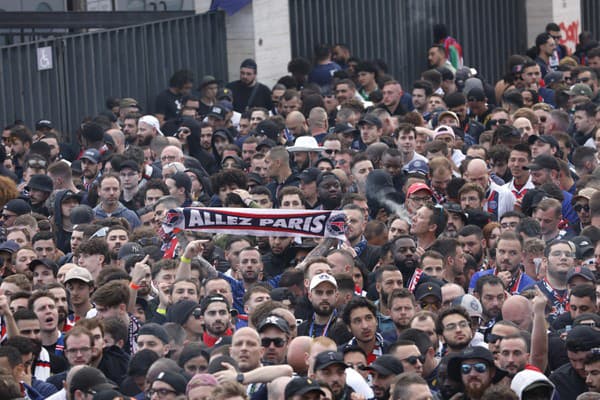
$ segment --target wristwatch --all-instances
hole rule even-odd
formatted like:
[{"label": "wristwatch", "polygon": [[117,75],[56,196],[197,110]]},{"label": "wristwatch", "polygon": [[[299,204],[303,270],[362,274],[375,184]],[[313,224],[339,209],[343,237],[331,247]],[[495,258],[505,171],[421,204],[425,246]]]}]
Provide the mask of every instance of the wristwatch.
[{"label": "wristwatch", "polygon": [[245,383],[244,382],[244,375],[241,371],[240,374],[239,372],[236,378],[236,381],[241,384]]}]

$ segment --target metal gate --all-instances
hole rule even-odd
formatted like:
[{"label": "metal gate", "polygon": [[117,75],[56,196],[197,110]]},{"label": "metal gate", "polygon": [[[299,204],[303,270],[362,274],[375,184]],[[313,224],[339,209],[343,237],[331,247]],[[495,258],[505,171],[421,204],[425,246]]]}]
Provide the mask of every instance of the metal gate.
[{"label": "metal gate", "polygon": [[292,55],[311,58],[316,43],[345,43],[350,49],[352,54],[362,59],[382,59],[387,63],[390,73],[406,87],[410,87],[412,82],[427,68],[427,52],[433,40],[432,26],[437,23],[444,23],[448,26],[450,34],[463,45],[465,64],[475,68],[489,81],[500,78],[504,72],[506,61],[509,55],[524,52],[527,46],[526,29],[525,0],[304,0],[289,0],[292,38]]},{"label": "metal gate", "polygon": [[[198,83],[204,74],[214,75],[218,79],[227,80],[225,20],[224,12],[215,12],[125,27],[51,39],[0,48],[0,123],[5,126],[18,119],[25,121],[31,128],[37,119],[43,118],[50,119],[66,138],[71,136],[85,116],[93,116],[106,109],[105,102],[108,97],[132,97],[138,100],[144,111],[152,111],[155,96],[168,86],[168,81],[173,72],[180,69],[192,70]],[[51,46],[53,67],[47,70],[38,70],[37,48]]]}]

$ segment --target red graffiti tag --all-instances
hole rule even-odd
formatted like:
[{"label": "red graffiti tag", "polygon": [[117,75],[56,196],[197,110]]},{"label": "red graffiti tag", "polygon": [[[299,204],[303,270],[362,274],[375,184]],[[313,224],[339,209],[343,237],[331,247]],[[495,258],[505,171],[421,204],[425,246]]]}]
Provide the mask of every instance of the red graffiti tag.
[{"label": "red graffiti tag", "polygon": [[561,30],[564,34],[560,40],[560,44],[565,45],[570,50],[575,49],[578,39],[579,25],[579,21],[572,21],[568,26],[563,22],[560,23],[559,26]]}]

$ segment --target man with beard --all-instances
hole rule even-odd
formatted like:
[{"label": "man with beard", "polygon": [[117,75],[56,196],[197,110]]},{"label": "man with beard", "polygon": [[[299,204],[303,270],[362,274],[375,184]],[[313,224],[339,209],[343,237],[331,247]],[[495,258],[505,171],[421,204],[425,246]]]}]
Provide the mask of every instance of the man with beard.
[{"label": "man with beard", "polygon": [[501,317],[501,313],[502,307],[506,298],[504,283],[498,276],[492,275],[487,275],[480,278],[477,283],[473,293],[481,303],[482,307],[482,319],[480,330],[484,335]]},{"label": "man with beard", "polygon": [[457,237],[467,222],[467,217],[465,213],[461,208],[460,204],[451,202],[444,203],[444,208],[448,214],[448,220],[443,235],[446,237]]},{"label": "man with beard", "polygon": [[338,319],[338,314],[336,309],[336,305],[339,294],[337,283],[334,277],[324,272],[313,277],[310,283],[308,297],[314,311],[312,318],[305,321],[298,326],[298,335],[313,337],[325,336],[334,340],[339,346],[348,340],[347,329]]},{"label": "man with beard", "polygon": [[364,230],[367,222],[363,210],[358,206],[354,204],[348,204],[342,208],[346,214],[346,221],[347,225],[346,232],[346,236],[351,245],[354,249],[358,258],[362,261],[366,268],[370,271],[372,270],[379,260],[380,254],[380,248],[376,246],[370,246],[364,236]]},{"label": "man with beard", "polygon": [[132,112],[125,115],[123,123],[122,131],[125,137],[126,145],[136,145],[138,138],[137,132],[138,128],[138,122],[142,115],[137,112]]},{"label": "man with beard", "polygon": [[261,345],[264,351],[263,360],[268,363],[274,365],[284,364],[286,359],[287,350],[290,339],[290,330],[289,325],[284,318],[273,315],[269,315],[256,327],[261,340]]},{"label": "man with beard", "polygon": [[226,87],[233,92],[233,102],[234,110],[241,113],[253,107],[263,107],[268,110],[272,109],[272,105],[271,92],[268,87],[256,81],[257,71],[257,64],[253,59],[249,58],[243,61],[240,66],[240,79],[227,84]]},{"label": "man with beard", "polygon": [[129,242],[129,233],[126,228],[120,225],[115,225],[110,227],[107,233],[106,237],[106,241],[110,254],[110,259],[116,264],[118,257],[119,251],[123,245]]},{"label": "man with beard", "polygon": [[470,318],[469,314],[463,307],[457,306],[453,306],[440,312],[436,322],[436,330],[439,335],[441,335],[446,347],[446,353],[458,353],[468,347],[473,337],[473,333],[471,329]]},{"label": "man with beard", "polygon": [[29,192],[29,202],[33,212],[47,216],[51,215],[46,205],[46,201],[52,192],[53,188],[53,182],[51,178],[44,174],[36,174],[31,176],[25,190]]},{"label": "man with beard", "polygon": [[526,336],[520,332],[519,334],[511,335],[503,337],[500,342],[500,349],[498,361],[500,368],[508,372],[508,376],[512,379],[519,372],[524,370],[529,361],[530,355],[529,351],[530,343],[529,335]]},{"label": "man with beard", "polygon": [[101,175],[100,171],[101,167],[100,160],[101,162],[101,156],[100,152],[96,149],[90,148],[85,151],[80,158],[82,167],[83,181],[83,185],[85,190],[89,191],[92,186],[96,184]]},{"label": "man with beard", "polygon": [[466,262],[464,251],[457,239],[451,238],[442,238],[437,240],[431,245],[430,250],[436,251],[444,256],[444,280],[450,283],[455,283],[464,287],[466,282],[466,278],[464,273],[464,269]]},{"label": "man with beard", "polygon": [[390,316],[395,326],[397,335],[401,334],[404,330],[410,328],[410,323],[417,310],[417,304],[413,294],[407,288],[398,288],[400,289],[395,289],[389,294],[388,301],[388,307],[390,311]]},{"label": "man with beard", "polygon": [[370,371],[373,378],[371,386],[377,400],[385,400],[389,399],[390,387],[398,375],[404,373],[402,362],[392,355],[386,354],[378,357],[367,369]]},{"label": "man with beard", "polygon": [[506,289],[512,294],[518,294],[526,288],[536,282],[523,272],[521,262],[523,258],[523,245],[521,236],[509,231],[501,234],[497,243],[495,268],[482,271],[475,273],[471,279],[469,286],[469,291],[473,292],[476,284],[480,277],[487,275],[497,275],[502,281]]},{"label": "man with beard", "polygon": [[395,265],[402,274],[405,287],[409,287],[409,285],[413,283],[414,279],[418,281],[418,276],[414,275],[421,275],[415,273],[418,263],[416,253],[416,245],[414,240],[411,236],[405,235],[397,237],[393,243],[392,241],[391,249],[394,262]]},{"label": "man with beard", "polygon": [[46,289],[54,296],[56,300],[56,304],[58,312],[58,328],[61,332],[65,333],[69,331],[73,326],[67,319],[68,311],[67,292],[64,286],[61,283],[56,282],[46,285]]},{"label": "man with beard", "polygon": [[458,236],[457,238],[460,244],[463,248],[464,253],[472,256],[477,264],[479,270],[485,266],[485,261],[483,256],[486,242],[481,227],[474,225],[467,225],[458,231]]},{"label": "man with beard", "polygon": [[344,355],[340,352],[330,351],[326,351],[316,355],[314,362],[314,378],[321,382],[325,382],[330,388],[333,394],[335,400],[347,400],[352,398],[351,396],[354,392],[352,388],[346,384],[346,371],[347,365],[344,361]]},{"label": "man with beard", "polygon": [[224,296],[217,294],[216,294],[205,297],[200,304],[201,322],[203,323],[204,329],[202,340],[205,345],[210,348],[212,347],[224,337],[232,335],[231,323],[230,306],[227,300]]},{"label": "man with beard", "polygon": [[388,306],[389,297],[393,290],[403,288],[403,276],[396,266],[392,265],[385,265],[380,267],[376,271],[376,289],[379,297],[376,303],[377,307],[378,331],[384,338],[386,341],[391,342],[395,341],[396,337],[396,329],[393,321],[390,315],[390,310]]},{"label": "man with beard", "polygon": [[466,398],[470,400],[477,400],[481,399],[486,389],[506,376],[506,372],[496,368],[493,355],[486,349],[478,346],[465,349],[449,361],[448,366],[448,376],[452,379],[459,382],[462,381]]},{"label": "man with beard", "polygon": [[128,221],[132,229],[134,229],[141,225],[141,221],[135,212],[126,208],[119,200],[121,189],[120,182],[117,176],[108,174],[110,175],[103,175],[99,180],[99,188],[98,193],[100,200],[99,204],[93,209],[97,219],[104,219],[109,217],[116,218],[123,217]]},{"label": "man with beard", "polygon": [[270,236],[268,239],[270,251],[262,256],[264,267],[264,276],[266,280],[280,274],[290,266],[290,262],[293,257],[292,245],[294,240],[292,237],[276,236]]},{"label": "man with beard", "polygon": [[141,146],[149,146],[153,139],[159,136],[164,136],[160,129],[160,125],[159,120],[155,117],[151,115],[145,115],[138,119],[138,131],[137,129],[138,145]]}]

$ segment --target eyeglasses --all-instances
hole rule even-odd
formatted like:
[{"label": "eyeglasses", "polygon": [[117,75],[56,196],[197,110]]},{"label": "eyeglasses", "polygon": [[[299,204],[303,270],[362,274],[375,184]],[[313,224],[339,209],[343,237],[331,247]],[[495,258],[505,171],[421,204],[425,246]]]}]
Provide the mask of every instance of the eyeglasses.
[{"label": "eyeglasses", "polygon": [[90,347],[83,347],[81,348],[73,348],[65,349],[65,352],[69,354],[74,355],[79,353],[84,354],[89,352],[93,349]]},{"label": "eyeglasses", "polygon": [[582,211],[582,210],[589,213],[590,209],[589,205],[585,205],[577,204],[572,208],[578,213]]},{"label": "eyeglasses", "polygon": [[474,368],[477,373],[485,373],[487,370],[487,364],[483,363],[476,363],[472,364],[462,364],[461,367],[461,371],[463,375],[466,375],[469,374]]},{"label": "eyeglasses", "polygon": [[444,330],[448,330],[450,331],[455,330],[458,328],[456,327],[463,329],[469,327],[469,322],[465,320],[464,320],[457,323],[450,323],[445,326],[444,325]]},{"label": "eyeglasses", "polygon": [[422,364],[424,363],[425,359],[425,357],[421,355],[419,356],[411,356],[401,360],[401,361],[405,361],[412,365],[416,365],[418,361],[419,362]]},{"label": "eyeglasses", "polygon": [[498,125],[503,125],[507,123],[509,121],[506,119],[490,119],[489,122],[491,126]]},{"label": "eyeglasses", "polygon": [[162,161],[175,161],[177,157],[174,155],[164,155],[160,157],[161,162]]},{"label": "eyeglasses", "polygon": [[147,398],[151,398],[154,394],[156,394],[160,397],[165,397],[169,395],[170,394],[177,394],[177,392],[176,391],[164,388],[159,388],[161,389],[151,389],[146,392],[147,396]]},{"label": "eyeglasses", "polygon": [[554,257],[560,257],[564,255],[564,256],[568,258],[572,258],[574,257],[574,253],[570,251],[566,251],[556,250],[551,252],[550,251],[550,255]]},{"label": "eyeglasses", "polygon": [[286,340],[282,338],[262,338],[261,341],[261,346],[267,348],[265,347],[270,347],[271,343],[275,345],[275,347],[280,348],[284,346],[286,342]]}]

